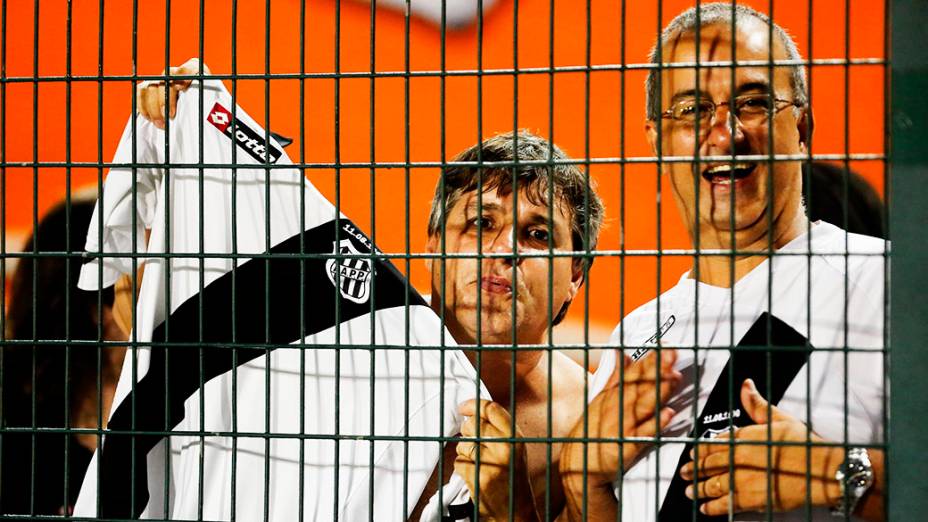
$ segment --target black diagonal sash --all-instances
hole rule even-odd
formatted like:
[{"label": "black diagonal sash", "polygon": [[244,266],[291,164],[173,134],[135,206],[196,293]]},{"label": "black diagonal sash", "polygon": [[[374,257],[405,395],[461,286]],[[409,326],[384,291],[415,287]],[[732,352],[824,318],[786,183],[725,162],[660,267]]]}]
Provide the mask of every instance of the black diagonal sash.
[{"label": "black diagonal sash", "polygon": [[[344,298],[349,289],[336,289],[328,273],[332,269],[322,257],[302,256],[297,254],[332,254],[335,243],[350,241],[358,253],[371,253],[370,242],[347,220],[341,218],[339,227],[330,221],[291,237],[269,250],[278,257],[249,260],[206,286],[201,293],[193,295],[170,314],[170,324],[163,323],[153,331],[149,369],[115,410],[108,425],[109,429],[98,457],[100,470],[99,495],[99,516],[107,518],[138,518],[148,503],[147,455],[164,437],[161,433],[171,430],[185,418],[185,401],[210,380],[269,352],[276,346],[286,345],[354,318],[392,307],[405,306],[408,295],[409,304],[425,306],[425,301],[408,286],[400,273],[386,259],[375,259],[365,267],[376,295],[374,305]],[[235,348],[227,346],[233,343],[231,324],[236,324]],[[261,349],[241,347],[251,344]]]},{"label": "black diagonal sash", "polygon": [[[696,420],[691,437],[700,437],[716,430],[720,432],[727,430],[730,424],[736,427],[746,426],[754,423],[740,405],[740,387],[747,378],[753,379],[759,391],[767,397],[771,404],[778,404],[787,389],[806,362],[811,348],[806,338],[786,323],[766,312],[758,318],[731,353],[729,362],[719,376],[702,411]],[[678,522],[684,520],[712,521],[728,519],[724,516],[712,517],[701,514],[694,506],[694,502],[686,497],[684,491],[689,482],[682,479],[679,474],[680,468],[691,460],[689,453],[694,444],[688,443],[681,455],[676,470],[658,515],[658,520],[662,522]],[[768,389],[768,363],[771,377]]]}]

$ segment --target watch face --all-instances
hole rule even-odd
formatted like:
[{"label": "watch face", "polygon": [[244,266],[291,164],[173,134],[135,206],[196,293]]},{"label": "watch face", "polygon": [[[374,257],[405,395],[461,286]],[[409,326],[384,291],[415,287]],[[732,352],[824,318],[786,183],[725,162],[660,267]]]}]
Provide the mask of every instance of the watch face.
[{"label": "watch face", "polygon": [[869,457],[865,449],[859,448],[852,448],[848,450],[846,459],[839,468],[835,476],[841,487],[841,498],[837,507],[833,508],[835,515],[848,516],[853,512],[858,502],[873,483],[873,475]]}]

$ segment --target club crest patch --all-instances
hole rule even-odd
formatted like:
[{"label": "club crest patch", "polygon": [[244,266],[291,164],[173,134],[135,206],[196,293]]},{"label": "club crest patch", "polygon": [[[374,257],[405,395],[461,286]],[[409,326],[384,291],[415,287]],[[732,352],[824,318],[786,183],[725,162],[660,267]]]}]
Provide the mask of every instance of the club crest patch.
[{"label": "club crest patch", "polygon": [[[326,263],[326,269],[327,275],[333,285],[338,288],[342,297],[356,303],[362,304],[368,302],[373,273],[371,260],[358,257],[330,258]],[[333,243],[333,253],[352,256],[363,254],[357,250],[350,239],[343,239]]]}]

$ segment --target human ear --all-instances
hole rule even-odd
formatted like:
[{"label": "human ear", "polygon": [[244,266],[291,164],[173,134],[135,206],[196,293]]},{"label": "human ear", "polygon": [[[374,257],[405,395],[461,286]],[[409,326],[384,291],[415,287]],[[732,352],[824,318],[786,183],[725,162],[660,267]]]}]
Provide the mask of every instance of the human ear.
[{"label": "human ear", "polygon": [[568,292],[568,302],[572,301],[585,281],[584,267],[586,263],[584,259],[575,259],[572,263],[572,274],[569,291]]},{"label": "human ear", "polygon": [[[646,139],[651,149],[653,155],[657,156],[658,152],[658,131],[657,126],[660,125],[660,121],[646,120],[644,127],[645,127],[645,131]],[[661,161],[658,167],[661,174],[665,173],[664,168],[669,164]]]},{"label": "human ear", "polygon": [[814,126],[814,117],[811,108],[807,107],[802,107],[800,110],[800,114],[797,120],[797,128],[799,135],[800,148],[804,153],[808,150]]},{"label": "human ear", "polygon": [[584,260],[580,260],[574,259],[572,263],[572,276],[567,295],[561,307],[556,316],[552,319],[552,324],[556,326],[564,319],[573,300],[576,296],[585,279],[584,272]]},{"label": "human ear", "polygon": [[[425,248],[425,254],[434,254],[437,252],[438,242],[438,234],[431,234],[428,239]],[[425,263],[426,267],[430,274],[433,274],[433,269],[434,257],[425,257]]]},{"label": "human ear", "polygon": [[657,154],[657,127],[658,123],[652,120],[646,120],[644,125],[645,129],[646,139],[651,149],[652,153]]}]

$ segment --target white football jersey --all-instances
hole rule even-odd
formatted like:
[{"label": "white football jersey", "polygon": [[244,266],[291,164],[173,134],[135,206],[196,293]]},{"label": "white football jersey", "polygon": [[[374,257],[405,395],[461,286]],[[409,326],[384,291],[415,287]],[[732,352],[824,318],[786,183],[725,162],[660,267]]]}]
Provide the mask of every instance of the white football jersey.
[{"label": "white football jersey", "polygon": [[166,133],[139,116],[128,122],[88,233],[86,251],[109,256],[90,260],[82,270],[80,285],[87,290],[110,285],[123,273],[132,273],[131,252],[139,253],[145,265],[132,337],[139,347],[127,353],[104,440],[87,473],[75,511],[78,516],[228,520],[405,520],[415,505],[440,457],[443,443],[432,439],[458,434],[461,421],[456,410],[462,401],[484,394],[472,367],[429,307],[359,229],[320,194],[290,162],[279,143],[241,109],[219,81],[207,81],[181,93],[176,116]]},{"label": "white football jersey", "polygon": [[[859,445],[883,443],[884,406],[884,293],[886,278],[884,263],[888,242],[847,232],[820,221],[737,282],[733,290],[700,283],[685,273],[676,286],[629,314],[616,328],[610,342],[638,360],[658,346],[678,349],[676,368],[684,375],[681,384],[665,404],[677,412],[661,436],[665,438],[712,437],[733,427],[753,423],[740,405],[740,388],[745,378],[753,378],[762,394],[781,409],[803,421],[826,440]],[[625,520],[691,520],[694,506],[682,493],[687,483],[678,477],[678,468],[689,460],[689,445],[684,441],[667,441],[649,449],[615,485]],[[591,384],[591,393],[599,393],[616,366],[616,352],[607,350]],[[806,520],[806,510],[771,515],[774,520]],[[767,520],[766,513],[741,513],[735,520]],[[812,509],[815,520],[832,519],[826,508]]]}]

